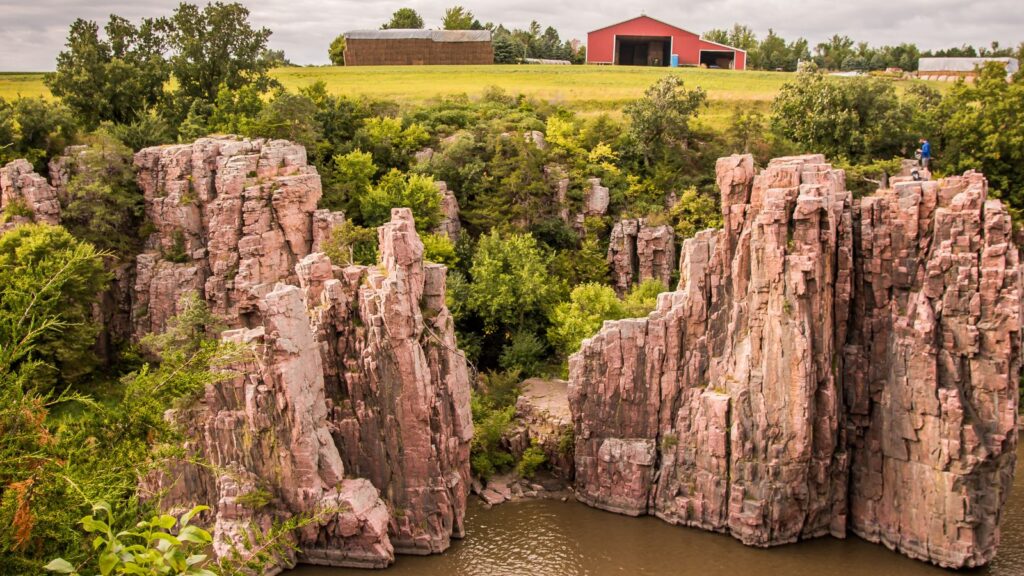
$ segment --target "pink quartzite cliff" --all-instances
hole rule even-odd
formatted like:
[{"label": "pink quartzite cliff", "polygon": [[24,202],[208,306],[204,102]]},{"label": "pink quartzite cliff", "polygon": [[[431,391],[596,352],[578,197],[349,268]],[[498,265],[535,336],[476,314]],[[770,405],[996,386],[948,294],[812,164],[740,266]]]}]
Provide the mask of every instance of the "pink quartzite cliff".
[{"label": "pink quartzite cliff", "polygon": [[1018,374],[1020,358],[1021,273],[1008,214],[999,201],[987,199],[985,178],[975,172],[937,182],[902,182],[859,201],[845,190],[844,175],[818,155],[778,159],[756,176],[750,156],[732,156],[717,163],[725,229],[703,232],[683,243],[678,291],[661,294],[657,309],[646,318],[609,322],[570,359],[570,399],[576,434],[576,485],[579,498],[592,506],[627,514],[654,514],[669,522],[728,533],[749,545],[770,546],[828,534],[843,538],[849,531],[913,557],[950,567],[981,566],[994,556],[999,540],[998,521],[1012,481],[1015,459]]},{"label": "pink quartzite cliff", "polygon": [[295,536],[302,552],[275,568],[279,570],[294,561],[343,566],[382,567],[392,563],[395,553],[427,554],[446,550],[453,537],[461,537],[469,487],[469,450],[472,433],[467,362],[455,343],[453,320],[445,304],[445,266],[423,262],[423,249],[409,209],[394,209],[391,221],[379,228],[380,264],[338,268],[319,250],[345,216],[316,208],[321,192],[319,175],[307,164],[303,147],[288,142],[223,138],[202,139],[190,145],[149,148],[138,153],[135,159],[153,233],[136,271],[134,321],[136,335],[162,330],[187,292],[196,292],[234,328],[223,337],[253,346],[256,357],[235,367],[239,377],[212,385],[198,403],[172,417],[187,425],[188,450],[210,466],[182,461],[142,482],[145,493],[170,509],[210,503],[217,554],[245,545],[245,530],[304,514],[317,518]]}]

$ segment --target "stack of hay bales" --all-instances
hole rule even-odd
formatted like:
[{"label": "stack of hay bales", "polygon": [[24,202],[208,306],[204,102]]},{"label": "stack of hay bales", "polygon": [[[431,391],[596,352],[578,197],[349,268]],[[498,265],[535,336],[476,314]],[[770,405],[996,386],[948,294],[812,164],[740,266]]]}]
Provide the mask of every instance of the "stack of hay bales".
[{"label": "stack of hay bales", "polygon": [[345,61],[346,66],[391,65],[441,65],[492,64],[494,57],[490,31],[484,30],[449,31],[443,30],[396,29],[388,30],[353,31],[345,33],[346,44]]}]

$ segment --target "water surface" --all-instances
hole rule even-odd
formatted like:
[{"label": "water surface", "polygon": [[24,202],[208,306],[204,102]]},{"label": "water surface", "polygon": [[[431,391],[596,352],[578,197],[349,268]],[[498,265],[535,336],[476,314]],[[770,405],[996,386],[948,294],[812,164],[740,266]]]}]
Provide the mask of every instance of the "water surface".
[{"label": "water surface", "polygon": [[[486,510],[473,497],[467,516],[467,538],[456,542],[445,554],[426,557],[399,556],[394,566],[380,573],[384,576],[610,576],[615,575],[786,576],[948,576],[955,573],[910,559],[852,536],[844,541],[828,537],[769,549],[747,548],[729,536],[670,525],[652,517],[632,518],[596,510],[575,502],[539,501],[508,503]],[[960,573],[975,576],[1024,576],[1024,474],[1018,473],[1002,523],[1002,542],[997,557],[988,567]],[[372,571],[304,566],[290,572],[288,576],[368,576]],[[1017,456],[1024,457],[1024,445]]]}]

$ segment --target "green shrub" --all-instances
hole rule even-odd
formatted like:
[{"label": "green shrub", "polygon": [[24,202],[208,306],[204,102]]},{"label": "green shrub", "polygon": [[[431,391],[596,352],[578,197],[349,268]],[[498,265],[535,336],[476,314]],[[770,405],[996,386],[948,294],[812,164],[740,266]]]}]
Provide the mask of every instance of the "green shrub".
[{"label": "green shrub", "polygon": [[530,447],[525,450],[516,466],[517,473],[521,478],[532,479],[535,475],[537,470],[547,462],[547,458],[542,448],[537,443],[535,439]]},{"label": "green shrub", "polygon": [[431,233],[420,235],[424,246],[424,260],[435,263],[443,264],[450,269],[455,268],[459,262],[454,243],[445,235]]},{"label": "green shrub", "polygon": [[[214,572],[206,569],[208,556],[202,553],[212,542],[212,537],[208,532],[189,523],[195,515],[210,508],[203,506],[196,507],[177,519],[169,515],[153,516],[149,521],[141,521],[132,530],[116,531],[112,526],[114,519],[110,506],[104,502],[99,502],[93,506],[93,513],[79,521],[86,533],[97,534],[91,545],[97,551],[96,566],[88,571],[104,575],[123,575],[162,576],[166,575],[215,576]],[[78,576],[80,570],[67,561],[59,558],[44,566],[47,571]]]},{"label": "green shrub", "polygon": [[681,239],[686,239],[705,229],[722,227],[722,215],[715,199],[709,195],[699,193],[696,188],[691,187],[686,189],[681,193],[677,202],[669,211],[677,236]]},{"label": "green shrub", "polygon": [[0,222],[7,222],[15,218],[31,218],[35,215],[32,210],[22,198],[16,197],[5,206],[2,215],[0,215]]},{"label": "green shrub", "polygon": [[370,188],[368,192],[360,198],[360,207],[366,226],[379,226],[391,220],[391,209],[399,207],[410,208],[413,213],[417,230],[421,232],[432,230],[441,222],[441,196],[431,177],[415,174],[406,174],[394,169],[382,177],[379,184]]},{"label": "green shrub", "polygon": [[471,468],[474,474],[487,479],[494,474],[508,469],[514,462],[512,455],[502,445],[503,438],[511,423],[515,410],[514,406],[499,408],[492,407],[478,395],[474,392],[471,398],[471,402],[474,424],[474,435],[471,445]]},{"label": "green shrub", "polygon": [[625,308],[611,287],[595,283],[587,283],[578,286],[572,290],[569,301],[558,304],[551,314],[551,326],[548,331],[547,336],[553,347],[563,356],[567,356],[577,351],[583,340],[596,334],[605,320],[612,320],[628,317]]},{"label": "green shrub", "polygon": [[474,426],[474,435],[471,446],[471,468],[474,474],[484,478],[511,468],[515,461],[504,445],[504,438],[511,424],[515,414],[515,403],[519,393],[520,374],[515,370],[506,372],[490,372],[483,375],[478,390],[473,391],[471,397],[471,407]]},{"label": "green shrub", "polygon": [[539,374],[541,365],[546,352],[545,342],[534,334],[527,331],[518,331],[512,337],[508,343],[503,347],[499,362],[501,368],[507,371],[517,371],[525,377],[535,376]]},{"label": "green shrub", "polygon": [[346,220],[342,225],[333,228],[330,236],[323,244],[323,250],[334,264],[339,266],[360,265],[373,265],[377,263],[378,257],[378,238],[376,229],[354,225],[351,221]]},{"label": "green shrub", "polygon": [[[79,241],[61,227],[38,224],[26,224],[7,231],[0,239],[0,348],[17,349],[23,345],[18,336],[27,314],[53,320],[36,336],[32,358],[37,362],[28,379],[37,391],[46,392],[56,385],[82,382],[97,365],[97,359],[92,349],[101,326],[92,315],[92,304],[107,285],[111,276],[103,269],[103,252],[98,252],[91,244]],[[10,368],[19,369],[17,363]]]},{"label": "green shrub", "polygon": [[558,451],[561,456],[571,459],[574,452],[575,442],[574,427],[570,424],[564,428],[562,433],[559,438]]},{"label": "green shrub", "polygon": [[644,317],[656,308],[657,302],[657,296],[668,289],[659,279],[648,279],[635,286],[626,297],[624,301],[625,311],[628,317]]},{"label": "green shrub", "polygon": [[76,237],[89,242],[98,248],[112,252],[123,258],[129,257],[139,250],[142,238],[139,233],[143,212],[143,194],[136,184],[132,150],[109,134],[99,133],[89,138],[87,146],[75,155],[70,168],[72,172],[62,203],[61,223]]},{"label": "green shrub", "polygon": [[252,510],[258,510],[263,508],[273,501],[273,495],[269,492],[261,488],[257,488],[249,492],[238,496],[234,499],[239,504]]},{"label": "green shrub", "polygon": [[172,236],[172,245],[162,251],[162,256],[165,260],[176,263],[184,263],[189,261],[189,255],[186,248],[186,240],[184,234],[181,230],[175,230]]}]

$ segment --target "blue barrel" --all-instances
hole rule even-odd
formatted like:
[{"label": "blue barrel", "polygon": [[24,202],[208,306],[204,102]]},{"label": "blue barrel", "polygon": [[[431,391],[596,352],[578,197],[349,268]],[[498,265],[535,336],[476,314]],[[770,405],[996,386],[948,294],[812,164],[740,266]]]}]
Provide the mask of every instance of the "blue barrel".
[{"label": "blue barrel", "polygon": [[672,54],[671,57],[670,62],[670,66],[673,67],[678,67],[679,65],[679,55],[677,54]]}]

